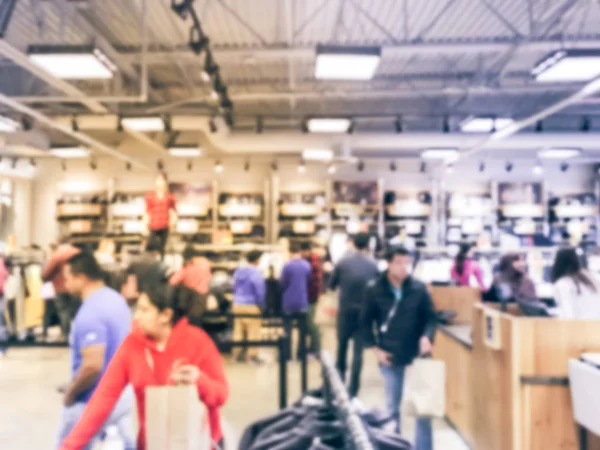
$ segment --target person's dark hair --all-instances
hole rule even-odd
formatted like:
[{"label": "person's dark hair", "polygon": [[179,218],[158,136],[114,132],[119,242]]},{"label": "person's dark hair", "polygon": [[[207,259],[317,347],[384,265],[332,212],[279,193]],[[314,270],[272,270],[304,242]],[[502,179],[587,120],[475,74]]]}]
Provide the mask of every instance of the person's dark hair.
[{"label": "person's dark hair", "polygon": [[410,253],[405,247],[401,246],[391,246],[386,250],[385,257],[385,258],[388,263],[392,261],[397,256],[410,256]]},{"label": "person's dark hair", "polygon": [[187,245],[189,246],[186,246],[183,252],[183,258],[186,263],[191,261],[194,257],[198,256],[198,253],[192,245]]},{"label": "person's dark hair", "polygon": [[290,253],[295,254],[299,253],[301,251],[301,247],[299,243],[294,241],[293,240],[290,244],[289,249]]},{"label": "person's dark hair", "polygon": [[513,252],[503,255],[499,264],[499,272],[508,280],[517,280],[523,277],[524,274],[515,270],[513,266],[514,263],[522,258],[522,256],[520,253]]},{"label": "person's dark hair", "polygon": [[246,260],[251,264],[255,263],[261,258],[263,253],[261,251],[257,250],[253,250],[249,252],[248,252],[246,256]]},{"label": "person's dark hair", "polygon": [[98,281],[106,281],[106,275],[98,263],[93,254],[86,252],[80,252],[69,259],[67,263],[71,268],[71,272],[75,275],[84,275],[91,280]]},{"label": "person's dark hair", "polygon": [[455,259],[455,267],[456,271],[459,275],[463,275],[464,268],[464,264],[467,258],[467,255],[472,248],[472,244],[466,243],[461,243],[459,251]]},{"label": "person's dark hair", "polygon": [[154,252],[161,252],[162,250],[161,240],[159,236],[152,234],[148,239],[146,245],[146,251],[151,253]]},{"label": "person's dark hair", "polygon": [[364,250],[368,248],[369,242],[369,235],[366,233],[359,233],[355,235],[354,234],[353,241],[354,245],[357,250]]},{"label": "person's dark hair", "polygon": [[153,305],[161,312],[170,308],[173,312],[171,323],[173,326],[182,319],[187,317],[195,304],[202,301],[202,296],[197,292],[182,285],[171,286],[165,282],[148,281],[142,285],[141,292],[146,294]]},{"label": "person's dark hair", "polygon": [[595,292],[597,291],[596,285],[583,269],[580,259],[575,249],[571,247],[559,249],[556,254],[553,266],[551,272],[551,279],[553,283],[564,277],[571,276],[577,287],[578,293],[581,293],[581,285],[585,285]]},{"label": "person's dark hair", "polygon": [[308,241],[302,241],[300,245],[300,249],[303,251],[308,251],[312,250],[312,242]]}]

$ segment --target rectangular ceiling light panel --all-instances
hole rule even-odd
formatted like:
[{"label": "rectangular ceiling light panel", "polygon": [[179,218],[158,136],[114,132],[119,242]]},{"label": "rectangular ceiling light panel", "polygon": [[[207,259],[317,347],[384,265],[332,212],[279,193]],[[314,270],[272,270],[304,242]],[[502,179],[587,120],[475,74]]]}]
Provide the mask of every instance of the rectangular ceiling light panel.
[{"label": "rectangular ceiling light panel", "polygon": [[52,46],[36,45],[28,47],[28,54],[31,61],[57,78],[66,79],[112,79],[117,69],[116,65],[101,51],[91,46]]},{"label": "rectangular ceiling light panel", "polygon": [[421,154],[421,158],[425,160],[438,161],[442,161],[447,163],[451,163],[457,161],[459,157],[459,151],[454,148],[433,148],[424,150]]},{"label": "rectangular ceiling light panel", "polygon": [[10,118],[4,116],[0,116],[0,132],[4,133],[8,133],[15,132],[21,128],[21,124],[17,122]]},{"label": "rectangular ceiling light panel", "polygon": [[169,154],[174,157],[189,157],[189,158],[202,156],[203,152],[202,149],[195,147],[172,147],[168,149]]},{"label": "rectangular ceiling light panel", "polygon": [[143,132],[160,131],[164,131],[165,127],[165,122],[161,117],[155,116],[157,117],[133,117],[123,118],[121,122],[123,127],[131,130]]},{"label": "rectangular ceiling light panel", "polygon": [[53,156],[60,158],[84,158],[89,156],[91,152],[89,148],[83,147],[57,147],[51,149],[50,152]]},{"label": "rectangular ceiling light panel", "polygon": [[326,149],[308,148],[303,151],[302,156],[303,159],[309,161],[323,161],[328,162],[333,159],[333,151],[330,149]]},{"label": "rectangular ceiling light panel", "polygon": [[346,118],[313,118],[308,120],[307,125],[309,132],[314,133],[343,133],[347,132],[351,124],[351,120]]},{"label": "rectangular ceiling light panel", "polygon": [[512,119],[508,118],[475,117],[469,117],[460,124],[462,132],[477,133],[489,133],[493,131],[497,131],[514,123]]},{"label": "rectangular ceiling light panel", "polygon": [[600,76],[600,49],[581,49],[577,50],[559,50],[548,55],[534,66],[532,72],[532,76],[539,82],[584,82]]},{"label": "rectangular ceiling light panel", "polygon": [[538,151],[538,158],[543,159],[564,160],[576,157],[581,154],[581,150],[577,148],[549,148]]},{"label": "rectangular ceiling light panel", "polygon": [[335,80],[369,80],[373,78],[381,59],[381,47],[357,47],[335,46],[326,46],[318,45],[317,50],[315,72],[316,79]]}]

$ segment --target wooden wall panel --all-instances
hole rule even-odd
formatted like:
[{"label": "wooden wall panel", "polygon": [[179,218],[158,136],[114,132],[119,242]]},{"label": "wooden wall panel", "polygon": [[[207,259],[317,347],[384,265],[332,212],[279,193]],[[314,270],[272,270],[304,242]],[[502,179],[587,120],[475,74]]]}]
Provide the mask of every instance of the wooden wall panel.
[{"label": "wooden wall panel", "polygon": [[453,310],[457,312],[457,316],[453,322],[456,323],[471,323],[473,319],[473,308],[475,304],[481,303],[481,294],[480,290],[476,288],[464,287],[436,286],[429,286],[429,290],[436,310]]},{"label": "wooden wall panel", "polygon": [[472,352],[454,339],[439,331],[435,344],[433,357],[444,361],[446,366],[446,414],[460,432],[465,439],[472,443],[473,441],[473,420],[472,369],[471,364]]}]

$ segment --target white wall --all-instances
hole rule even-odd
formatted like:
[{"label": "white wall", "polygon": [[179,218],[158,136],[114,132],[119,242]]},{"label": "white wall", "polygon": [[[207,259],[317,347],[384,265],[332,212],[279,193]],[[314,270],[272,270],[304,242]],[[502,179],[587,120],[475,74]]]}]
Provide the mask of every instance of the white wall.
[{"label": "white wall", "polygon": [[[153,187],[155,172],[126,171],[124,162],[103,158],[98,161],[98,170],[92,171],[86,161],[69,161],[65,173],[57,161],[47,161],[38,166],[38,177],[33,181],[32,199],[27,200],[27,189],[22,194],[23,216],[28,204],[31,215],[27,218],[22,218],[23,228],[20,234],[22,238],[41,245],[46,245],[55,240],[58,231],[55,216],[56,200],[63,189],[79,192],[106,190],[110,180],[114,180],[114,189],[118,191],[146,191]],[[298,173],[296,161],[279,161],[278,179],[281,191],[323,191],[329,179],[346,180],[374,180],[383,179],[385,189],[431,189],[435,173],[443,175],[444,171],[429,169],[427,173],[419,173],[419,162],[398,162],[398,171],[390,172],[388,162],[366,162],[364,172],[358,172],[355,166],[339,165],[337,174],[328,175],[325,165],[309,164],[305,174]],[[516,162],[512,173],[506,173],[503,161],[488,162],[485,172],[478,172],[478,161],[467,161],[455,169],[453,174],[443,176],[445,190],[457,190],[487,192],[492,181],[531,181],[539,179],[545,181],[549,191],[559,195],[570,193],[593,191],[595,175],[592,165],[579,165],[571,167],[566,173],[561,172],[558,163],[547,166],[543,177],[536,177],[532,172],[533,162]],[[263,192],[265,183],[271,176],[270,161],[253,162],[248,172],[244,171],[244,160],[224,160],[225,170],[221,175],[214,173],[214,160],[199,160],[194,162],[193,171],[188,171],[184,160],[165,160],[165,168],[171,181],[209,183],[216,179],[222,191],[252,191]]]}]

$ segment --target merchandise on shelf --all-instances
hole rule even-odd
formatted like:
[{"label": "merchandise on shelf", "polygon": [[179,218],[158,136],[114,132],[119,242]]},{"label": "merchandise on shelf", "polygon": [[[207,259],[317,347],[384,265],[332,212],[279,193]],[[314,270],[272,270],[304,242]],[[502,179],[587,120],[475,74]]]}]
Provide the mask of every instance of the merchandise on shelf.
[{"label": "merchandise on shelf", "polygon": [[219,194],[218,209],[218,230],[228,230],[231,234],[233,243],[253,242],[260,243],[264,243],[266,239],[266,228],[264,195],[260,193],[231,193],[223,192]]},{"label": "merchandise on shelf", "polygon": [[426,245],[427,233],[432,207],[432,199],[431,194],[427,191],[410,192],[406,191],[387,191],[384,195],[384,208],[385,236],[386,240],[394,238],[400,234],[403,228],[406,234],[418,242],[422,246]]},{"label": "merchandise on shelf", "polygon": [[543,198],[543,187],[541,183],[506,183],[498,183],[498,227],[500,231],[520,237],[522,246],[531,246],[549,243],[546,230],[547,226]]},{"label": "merchandise on shelf", "polygon": [[465,193],[449,193],[446,198],[446,244],[455,244],[464,241],[474,241],[484,234],[489,235],[493,233],[497,218],[493,200],[489,194],[466,194]]},{"label": "merchandise on shelf", "polygon": [[106,233],[107,223],[107,197],[105,193],[99,192],[94,192],[90,193],[65,193],[61,195],[57,201],[56,208],[56,217],[59,224],[59,236],[71,236],[75,241],[84,242],[97,242]]},{"label": "merchandise on shelf", "polygon": [[333,195],[331,211],[332,230],[346,232],[350,234],[354,234],[360,232],[377,233],[379,209],[379,190],[377,181],[353,182],[334,181],[333,184]]},{"label": "merchandise on shelf", "polygon": [[586,193],[582,194],[573,194],[561,196],[550,196],[548,203],[549,214],[550,236],[551,240],[556,244],[568,242],[574,245],[596,245],[598,237],[598,209],[596,196],[592,193]]},{"label": "merchandise on shelf", "polygon": [[325,192],[311,193],[292,193],[286,192],[281,193],[278,208],[278,237],[292,239],[305,239],[313,236],[322,230],[326,229],[328,225],[326,198]]}]

